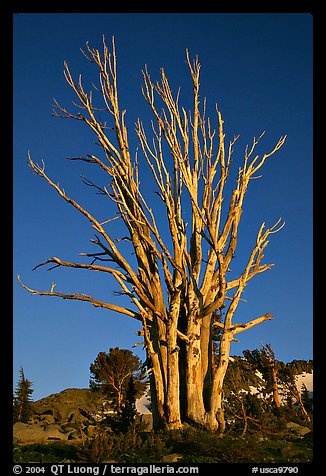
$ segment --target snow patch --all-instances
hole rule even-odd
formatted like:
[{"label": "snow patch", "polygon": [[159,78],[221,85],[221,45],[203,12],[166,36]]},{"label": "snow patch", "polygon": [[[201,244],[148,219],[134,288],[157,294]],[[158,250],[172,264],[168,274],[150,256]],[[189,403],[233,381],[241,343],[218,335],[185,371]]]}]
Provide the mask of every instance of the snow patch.
[{"label": "snow patch", "polygon": [[138,399],[136,400],[135,404],[137,412],[141,414],[151,414],[151,412],[149,409],[151,404],[150,395],[150,391],[149,386],[148,388],[144,394]]}]

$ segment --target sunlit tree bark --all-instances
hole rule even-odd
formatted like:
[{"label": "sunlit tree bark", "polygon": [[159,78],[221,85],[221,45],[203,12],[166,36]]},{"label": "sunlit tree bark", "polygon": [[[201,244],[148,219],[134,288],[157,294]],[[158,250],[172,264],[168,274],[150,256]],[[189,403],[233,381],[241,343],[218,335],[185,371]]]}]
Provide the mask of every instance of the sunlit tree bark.
[{"label": "sunlit tree bark", "polygon": [[[254,276],[271,268],[273,264],[262,264],[263,254],[270,236],[282,228],[281,219],[268,228],[263,223],[258,231],[256,241],[241,274],[236,279],[228,280],[229,267],[237,246],[239,225],[249,181],[255,177],[267,159],[280,149],[287,137],[281,137],[271,151],[260,156],[256,154],[256,147],[263,135],[247,146],[230,199],[226,199],[225,188],[228,182],[233,147],[238,137],[226,143],[222,114],[216,105],[216,131],[206,113],[206,99],[200,107],[199,92],[200,65],[197,58],[192,61],[187,50],[186,59],[193,87],[193,107],[189,114],[179,103],[180,91],[174,96],[163,68],[160,73],[160,81],[153,82],[147,68],[143,72],[142,94],[154,116],[149,131],[139,118],[135,127],[140,149],[132,159],[124,111],[118,103],[117,62],[114,39],[110,53],[103,38],[103,52],[86,45],[85,57],[98,68],[99,76],[98,92],[103,102],[102,108],[94,105],[92,92],[86,94],[81,76],[75,80],[65,62],[64,77],[78,99],[78,112],[70,112],[56,101],[54,115],[80,121],[92,130],[102,148],[102,154],[70,158],[98,166],[109,179],[110,185],[104,188],[87,181],[111,201],[124,225],[136,259],[136,264],[123,254],[115,235],[114,221],[97,218],[73,199],[47,175],[44,163],[38,165],[28,155],[30,167],[51,186],[62,198],[88,219],[95,231],[95,237],[90,241],[98,247],[98,252],[80,254],[90,262],[71,262],[54,256],[38,266],[51,265],[50,269],[60,266],[107,273],[116,280],[123,294],[129,296],[132,305],[128,308],[83,294],[56,292],[54,282],[49,291],[35,290],[20,282],[30,293],[90,302],[95,306],[128,315],[141,323],[151,382],[154,423],[156,427],[180,428],[185,420],[223,431],[224,423],[222,399],[223,383],[229,360],[230,347],[235,335],[272,318],[269,312],[246,323],[234,323],[233,318],[245,287]],[[147,163],[167,217],[168,229],[162,234],[161,210],[154,209],[145,197],[146,183],[141,186],[139,160],[141,154]],[[213,335],[218,327],[220,337],[218,364],[213,358]],[[107,113],[106,122],[99,119]]]}]

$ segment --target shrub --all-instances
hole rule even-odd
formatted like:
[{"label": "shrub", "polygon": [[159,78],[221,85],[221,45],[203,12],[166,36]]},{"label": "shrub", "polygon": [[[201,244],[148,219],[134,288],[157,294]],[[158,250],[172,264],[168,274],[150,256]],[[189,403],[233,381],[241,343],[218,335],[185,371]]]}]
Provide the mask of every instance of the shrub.
[{"label": "shrub", "polygon": [[52,442],[54,443],[40,444],[35,444],[20,446],[14,444],[13,453],[13,463],[55,463],[72,462],[76,461],[78,451],[77,448],[72,445],[68,445],[63,442]]},{"label": "shrub", "polygon": [[133,463],[160,462],[163,455],[167,453],[164,442],[159,435],[152,433],[145,433],[137,432],[135,427],[131,427],[127,432],[114,434],[109,428],[99,428],[92,438],[88,438],[82,447],[80,448],[79,455],[80,460],[90,462],[106,462]]}]

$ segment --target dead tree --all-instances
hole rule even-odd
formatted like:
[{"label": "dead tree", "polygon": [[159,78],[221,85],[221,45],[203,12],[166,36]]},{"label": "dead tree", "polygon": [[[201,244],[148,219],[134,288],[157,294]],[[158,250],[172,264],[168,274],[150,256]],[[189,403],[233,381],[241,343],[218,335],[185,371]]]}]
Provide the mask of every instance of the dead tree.
[{"label": "dead tree", "polygon": [[[96,233],[92,241],[100,250],[96,253],[81,253],[92,262],[72,262],[56,257],[51,258],[37,266],[67,267],[107,273],[116,280],[124,294],[130,297],[132,306],[128,308],[84,294],[56,292],[54,283],[49,291],[34,290],[22,283],[23,287],[33,294],[52,296],[89,302],[95,306],[125,314],[141,322],[150,375],[154,423],[156,427],[180,428],[184,420],[192,421],[209,428],[223,430],[224,425],[222,401],[223,383],[229,360],[230,346],[236,335],[270,319],[270,312],[245,323],[234,323],[233,318],[245,287],[254,276],[271,268],[273,264],[263,264],[263,254],[270,236],[282,228],[281,218],[271,226],[261,225],[251,252],[241,274],[235,279],[228,280],[228,271],[237,246],[239,225],[245,196],[250,181],[255,178],[267,159],[280,149],[287,137],[282,136],[272,150],[262,156],[256,155],[256,147],[263,135],[246,147],[230,199],[225,198],[233,149],[238,136],[226,144],[221,112],[216,105],[216,131],[206,113],[206,99],[199,108],[199,87],[200,65],[197,57],[193,62],[186,50],[186,59],[193,86],[193,106],[190,114],[179,105],[180,91],[174,96],[163,68],[160,72],[160,81],[153,82],[147,68],[144,68],[142,93],[153,115],[150,138],[141,119],[136,123],[136,130],[142,155],[146,160],[167,217],[169,240],[163,238],[157,216],[140,185],[138,155],[132,160],[125,118],[126,110],[121,110],[118,100],[117,67],[114,39],[110,53],[103,37],[103,51],[91,48],[87,43],[83,55],[99,69],[99,95],[103,102],[103,108],[94,107],[93,94],[85,91],[81,75],[75,81],[66,62],[64,71],[65,79],[76,95],[78,102],[77,112],[70,112],[56,101],[54,112],[56,116],[80,121],[92,130],[102,148],[102,154],[70,158],[98,166],[111,182],[107,187],[97,187],[111,201],[124,225],[136,259],[136,266],[119,248],[112,220],[97,218],[73,199],[47,175],[44,164],[38,165],[28,156],[29,164],[35,173],[47,181],[64,201],[70,204],[89,221]],[[214,328],[220,331],[219,360],[214,364],[212,339]],[[102,122],[99,117],[107,113],[107,122]],[[106,266],[105,260],[114,263],[113,267]]]}]

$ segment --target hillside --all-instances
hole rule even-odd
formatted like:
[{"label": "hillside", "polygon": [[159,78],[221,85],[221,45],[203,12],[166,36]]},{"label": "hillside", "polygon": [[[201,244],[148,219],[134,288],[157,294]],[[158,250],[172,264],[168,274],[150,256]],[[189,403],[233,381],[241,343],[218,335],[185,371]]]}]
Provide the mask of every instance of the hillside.
[{"label": "hillside", "polygon": [[92,415],[96,414],[102,410],[105,403],[102,396],[98,393],[86,388],[83,389],[71,388],[48,396],[32,403],[33,409],[36,415],[52,415],[56,421],[68,421],[66,422],[81,421],[87,414]]}]

